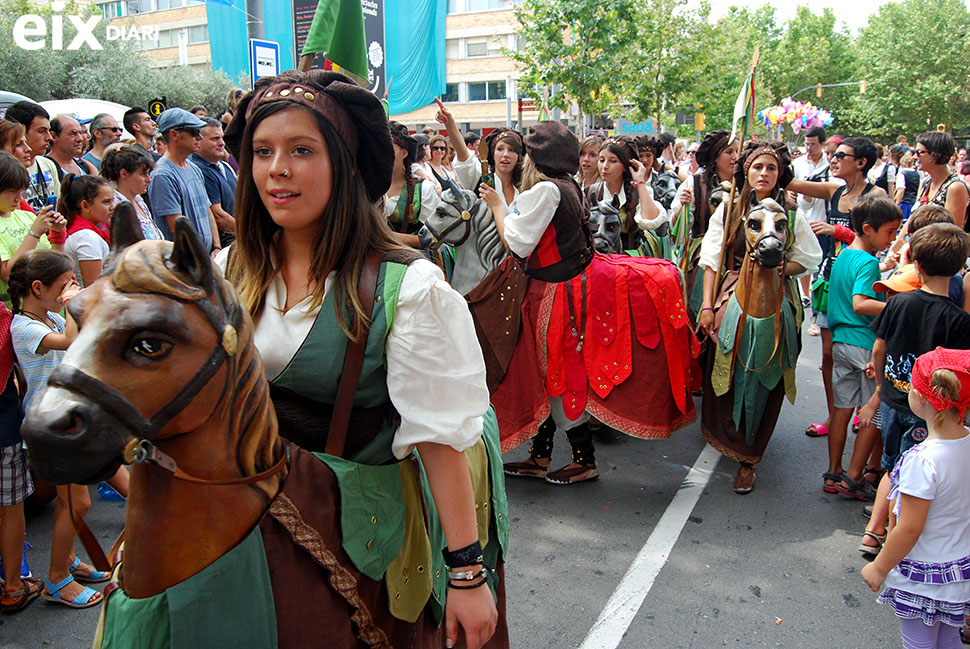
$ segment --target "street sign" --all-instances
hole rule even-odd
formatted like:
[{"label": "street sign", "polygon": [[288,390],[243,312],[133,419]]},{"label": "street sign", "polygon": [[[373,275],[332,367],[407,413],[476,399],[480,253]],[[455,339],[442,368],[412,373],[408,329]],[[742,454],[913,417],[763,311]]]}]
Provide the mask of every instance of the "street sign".
[{"label": "street sign", "polygon": [[280,45],[276,42],[253,39],[249,39],[250,67],[250,77],[253,83],[263,77],[276,76],[280,74]]},{"label": "street sign", "polygon": [[165,97],[151,100],[148,105],[148,111],[151,116],[156,119],[167,109]]},{"label": "street sign", "polygon": [[518,99],[518,112],[529,111],[533,111],[537,110],[536,105],[534,99]]}]

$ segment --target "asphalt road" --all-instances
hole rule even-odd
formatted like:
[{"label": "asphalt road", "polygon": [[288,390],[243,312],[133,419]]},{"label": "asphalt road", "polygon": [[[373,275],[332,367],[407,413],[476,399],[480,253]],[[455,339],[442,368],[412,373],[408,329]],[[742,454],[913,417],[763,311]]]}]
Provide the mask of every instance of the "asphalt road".
[{"label": "asphalt road", "polygon": [[[507,566],[509,621],[514,649],[596,649],[754,647],[873,649],[900,646],[897,623],[891,611],[880,606],[858,575],[865,558],[856,550],[865,524],[859,503],[822,493],[820,473],[826,468],[826,440],[806,437],[803,429],[825,409],[818,367],[820,339],[807,337],[798,370],[799,393],[795,406],[786,403],[763,462],[758,467],[755,491],[740,497],[731,490],[737,465],[726,458],[700,465],[701,472],[714,470],[695,504],[683,482],[705,447],[697,422],[673,435],[669,440],[641,441],[613,433],[598,436],[599,481],[561,488],[533,480],[509,479],[507,486],[513,526]],[[55,647],[59,649],[89,648],[99,609],[76,611],[40,600],[18,615],[0,617],[0,649]],[[625,584],[620,603],[631,619],[628,627],[612,613],[590,632],[644,544],[666,536],[674,544],[671,552],[648,557],[660,569],[654,581],[637,574]],[[48,562],[51,508],[28,521],[28,538],[35,548],[28,555],[35,574],[43,575]],[[118,504],[99,500],[96,494],[88,522],[107,546],[121,529],[123,510]],[[569,446],[558,436],[553,464],[566,464]],[[683,527],[668,523],[687,502]],[[526,456],[525,447],[509,454],[510,460]],[[662,517],[665,523],[651,539]],[[680,492],[679,505],[670,506]]]}]

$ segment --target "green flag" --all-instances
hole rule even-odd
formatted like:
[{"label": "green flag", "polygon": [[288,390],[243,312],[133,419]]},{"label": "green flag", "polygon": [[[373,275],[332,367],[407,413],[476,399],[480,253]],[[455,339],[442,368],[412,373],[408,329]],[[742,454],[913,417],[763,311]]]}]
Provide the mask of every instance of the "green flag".
[{"label": "green flag", "polygon": [[324,53],[328,59],[347,72],[363,81],[368,80],[368,70],[367,55],[362,4],[360,0],[320,0],[318,5],[302,52],[302,56],[319,53]]}]

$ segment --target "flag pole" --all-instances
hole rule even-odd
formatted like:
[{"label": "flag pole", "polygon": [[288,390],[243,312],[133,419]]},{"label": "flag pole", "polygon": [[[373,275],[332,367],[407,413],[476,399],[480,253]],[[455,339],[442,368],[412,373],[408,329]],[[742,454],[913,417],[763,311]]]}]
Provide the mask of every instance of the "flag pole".
[{"label": "flag pole", "polygon": [[[736,174],[732,174],[732,179],[727,202],[724,203],[725,209],[722,221],[724,227],[721,251],[715,282],[715,300],[719,291],[725,272],[725,257],[729,248],[733,249],[733,241],[732,232],[735,227],[733,220],[734,203],[736,192]],[[760,46],[756,45],[753,54],[750,72],[744,83],[741,94],[746,96],[743,106],[742,129],[739,140],[739,152],[748,134],[749,114],[753,114],[754,100],[754,77],[760,56]],[[740,102],[736,102],[735,111],[732,121],[732,140],[737,126],[738,112],[738,106]]]}]

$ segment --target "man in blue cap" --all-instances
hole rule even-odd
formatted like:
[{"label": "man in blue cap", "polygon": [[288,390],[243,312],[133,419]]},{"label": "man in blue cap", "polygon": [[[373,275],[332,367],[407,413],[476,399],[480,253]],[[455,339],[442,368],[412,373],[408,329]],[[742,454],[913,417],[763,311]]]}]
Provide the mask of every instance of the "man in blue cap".
[{"label": "man in blue cap", "polygon": [[199,168],[188,159],[199,148],[201,129],[207,124],[183,108],[169,108],[161,114],[157,120],[158,132],[167,145],[166,153],[155,164],[148,191],[155,222],[167,238],[171,240],[176,218],[182,214],[188,218],[202,239],[205,246],[213,253],[220,249],[218,239],[213,236],[217,231],[215,219],[210,208],[203,175]]}]

